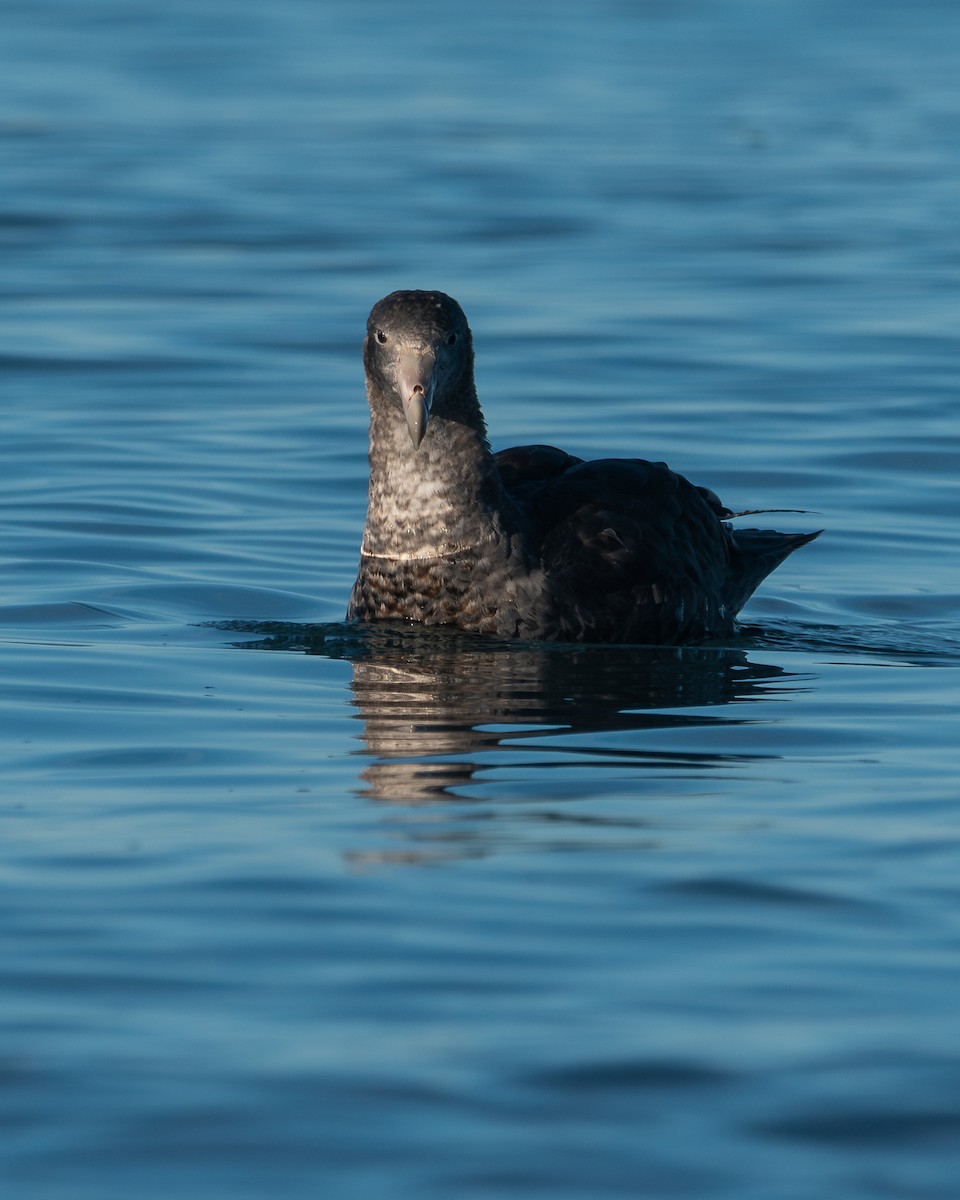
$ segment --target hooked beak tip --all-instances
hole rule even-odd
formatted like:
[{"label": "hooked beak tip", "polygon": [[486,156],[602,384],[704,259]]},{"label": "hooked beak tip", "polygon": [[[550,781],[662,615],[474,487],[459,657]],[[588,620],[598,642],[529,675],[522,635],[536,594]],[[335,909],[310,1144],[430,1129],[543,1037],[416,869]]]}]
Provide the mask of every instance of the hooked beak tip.
[{"label": "hooked beak tip", "polygon": [[425,395],[421,390],[409,397],[405,404],[405,413],[408,430],[415,449],[418,450],[424,438],[429,417],[429,404]]},{"label": "hooked beak tip", "polygon": [[397,364],[397,381],[402,399],[407,426],[415,449],[419,449],[425,434],[434,392],[436,359],[433,350],[428,348],[405,349],[400,355]]}]

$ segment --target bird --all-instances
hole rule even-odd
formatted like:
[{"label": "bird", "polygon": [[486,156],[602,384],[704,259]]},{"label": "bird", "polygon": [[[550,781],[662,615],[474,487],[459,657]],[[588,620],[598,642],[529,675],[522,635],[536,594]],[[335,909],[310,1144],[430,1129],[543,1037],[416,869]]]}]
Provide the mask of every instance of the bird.
[{"label": "bird", "polygon": [[362,352],[370,414],[368,503],[357,576],[347,604],[349,622],[408,621],[527,641],[679,645],[733,636],[739,611],[763,579],[791,554],[823,532],[795,533],[733,528],[734,518],[771,509],[730,510],[709,488],[697,486],[661,462],[621,458],[585,460],[551,445],[535,444],[492,452],[477,394],[472,333],[461,306],[447,294],[430,290],[398,290],[377,301],[369,315]]}]

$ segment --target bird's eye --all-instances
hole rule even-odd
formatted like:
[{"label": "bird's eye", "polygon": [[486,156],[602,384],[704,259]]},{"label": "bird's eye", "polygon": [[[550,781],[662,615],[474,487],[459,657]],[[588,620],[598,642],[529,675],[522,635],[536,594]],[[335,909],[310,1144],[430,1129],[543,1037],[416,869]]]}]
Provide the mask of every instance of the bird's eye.
[{"label": "bird's eye", "polygon": [[379,344],[384,344],[388,341],[387,336],[382,329],[377,329],[375,336]]},{"label": "bird's eye", "polygon": [[457,340],[457,335],[454,331],[454,333],[450,333],[446,340],[448,345],[454,345]]}]

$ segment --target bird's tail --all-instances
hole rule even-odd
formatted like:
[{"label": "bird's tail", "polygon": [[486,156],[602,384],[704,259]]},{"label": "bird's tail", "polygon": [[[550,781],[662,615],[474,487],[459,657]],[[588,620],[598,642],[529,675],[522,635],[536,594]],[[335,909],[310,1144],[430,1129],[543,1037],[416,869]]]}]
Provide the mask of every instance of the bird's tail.
[{"label": "bird's tail", "polygon": [[795,550],[817,538],[823,530],[806,533],[785,533],[773,530],[749,529],[737,529],[734,534],[735,556],[728,582],[726,601],[729,612],[735,613],[740,610],[761,582]]}]

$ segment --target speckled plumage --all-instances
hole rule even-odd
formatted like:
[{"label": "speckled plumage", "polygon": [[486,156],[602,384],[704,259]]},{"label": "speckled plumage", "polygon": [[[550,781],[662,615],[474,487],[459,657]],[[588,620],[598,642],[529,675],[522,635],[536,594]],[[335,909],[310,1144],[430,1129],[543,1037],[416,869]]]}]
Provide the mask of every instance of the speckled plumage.
[{"label": "speckled plumage", "polygon": [[471,333],[459,304],[441,292],[399,291],[379,301],[370,314],[363,350],[371,417],[369,501],[360,564],[346,615],[358,619],[400,618],[523,639],[673,644],[731,635],[737,613],[760,582],[795,549],[818,535],[732,529],[729,512],[709,490],[697,487],[662,464],[622,458],[585,462],[551,446],[527,446],[492,454],[475,390]]}]

